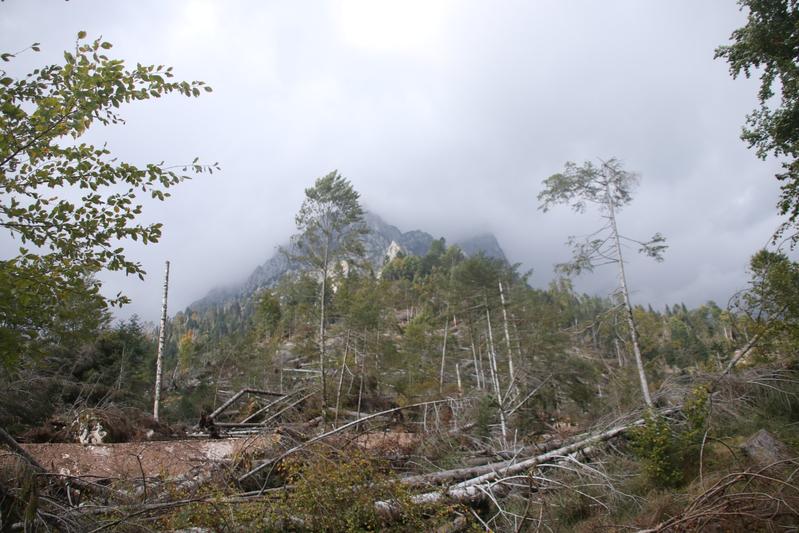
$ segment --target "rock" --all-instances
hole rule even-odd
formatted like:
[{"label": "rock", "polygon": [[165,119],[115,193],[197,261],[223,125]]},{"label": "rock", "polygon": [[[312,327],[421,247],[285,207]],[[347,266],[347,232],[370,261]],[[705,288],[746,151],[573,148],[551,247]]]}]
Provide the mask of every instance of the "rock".
[{"label": "rock", "polygon": [[396,241],[392,240],[387,249],[385,253],[385,258],[386,256],[385,262],[388,263],[397,258],[400,254],[404,252],[402,248]]},{"label": "rock", "polygon": [[[397,227],[387,223],[374,213],[366,212],[364,216],[364,222],[369,231],[361,240],[364,248],[366,263],[375,271],[379,271],[385,263],[386,256],[396,255],[398,251],[408,255],[423,256],[427,253],[435,239],[431,234],[418,230],[402,231]],[[215,307],[222,309],[234,304],[242,302],[264,288],[274,287],[285,274],[295,275],[305,270],[303,266],[289,259],[287,254],[276,251],[272,257],[256,268],[245,282],[215,289],[207,295],[189,306],[191,310],[199,312]],[[454,243],[469,257],[483,252],[487,257],[507,262],[506,256],[494,235],[486,233]],[[298,253],[296,248],[289,239],[285,246],[289,253]]]},{"label": "rock", "polygon": [[740,446],[745,455],[747,456],[760,466],[767,466],[772,464],[792,457],[790,449],[765,429],[761,429]]}]

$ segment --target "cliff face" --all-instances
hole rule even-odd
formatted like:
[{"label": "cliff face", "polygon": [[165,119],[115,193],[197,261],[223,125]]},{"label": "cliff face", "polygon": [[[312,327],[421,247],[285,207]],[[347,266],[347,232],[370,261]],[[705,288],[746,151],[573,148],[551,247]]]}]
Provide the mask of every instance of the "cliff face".
[{"label": "cliff face", "polygon": [[[388,255],[395,256],[397,252],[420,256],[426,255],[435,238],[428,233],[418,230],[403,232],[395,226],[389,224],[373,213],[366,213],[364,220],[370,232],[362,238],[368,262],[376,272],[382,267]],[[205,297],[189,306],[193,309],[200,310],[209,305],[223,303],[229,300],[245,297],[261,289],[274,286],[285,274],[299,271],[301,267],[291,262],[282,252],[276,251],[271,258],[256,268],[246,281],[239,286],[222,289],[213,289]],[[493,234],[484,234],[454,243],[468,256],[482,252],[487,256],[507,261],[506,257]]]}]

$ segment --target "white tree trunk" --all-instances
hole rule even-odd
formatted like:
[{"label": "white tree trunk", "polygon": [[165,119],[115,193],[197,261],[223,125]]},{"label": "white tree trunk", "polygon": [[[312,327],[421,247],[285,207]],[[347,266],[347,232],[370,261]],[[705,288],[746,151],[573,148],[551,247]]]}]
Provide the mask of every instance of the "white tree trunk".
[{"label": "white tree trunk", "polygon": [[440,365],[439,388],[439,393],[443,394],[444,377],[445,369],[446,352],[447,348],[448,332],[448,323],[449,319],[448,315],[445,319],[445,325],[443,343],[441,361]]},{"label": "white tree trunk", "polygon": [[336,400],[336,409],[334,421],[334,429],[337,425],[340,406],[341,391],[343,385],[344,371],[346,367],[346,363],[348,354],[349,342],[349,330],[347,330],[344,353],[340,370],[339,381],[337,389]]},{"label": "white tree trunk", "polygon": [[625,313],[630,331],[630,335],[639,375],[639,379],[645,403],[649,408],[653,407],[646,376],[636,330],[632,307],[630,301],[619,234],[616,222],[614,204],[610,190],[609,181],[606,185],[608,210],[612,233],[618,259],[620,288],[626,313]]},{"label": "white tree trunk", "polygon": [[506,302],[502,282],[498,283],[503,316],[503,322],[504,332],[508,356],[509,377],[512,388],[515,381],[513,358],[512,350],[509,332],[508,319],[506,307]]},{"label": "white tree trunk", "polygon": [[328,273],[328,267],[329,247],[326,246],[324,252],[324,264],[322,270],[322,275],[320,295],[320,313],[319,336],[320,369],[321,391],[321,409],[322,421],[323,427],[327,420],[327,407],[326,384],[326,349],[325,328],[326,308],[325,304],[326,296],[326,285]]},{"label": "white tree trunk", "polygon": [[165,268],[165,272],[163,288],[163,294],[160,327],[158,342],[156,366],[156,377],[154,395],[153,417],[157,422],[159,419],[159,415],[160,399],[163,369],[163,353],[165,341],[165,333],[167,318],[167,305],[168,289],[169,271],[170,263],[166,260]]},{"label": "white tree trunk", "polygon": [[475,346],[473,335],[471,335],[471,347],[473,358],[473,363],[475,376],[476,388],[478,389],[482,389],[482,385],[480,377],[480,368],[478,364],[477,352]]},{"label": "white tree trunk", "polygon": [[499,375],[493,339],[492,329],[489,310],[486,304],[486,313],[489,344],[489,361],[492,380],[499,408],[500,419],[503,444],[507,442],[507,429],[505,417],[504,407],[499,378]]}]

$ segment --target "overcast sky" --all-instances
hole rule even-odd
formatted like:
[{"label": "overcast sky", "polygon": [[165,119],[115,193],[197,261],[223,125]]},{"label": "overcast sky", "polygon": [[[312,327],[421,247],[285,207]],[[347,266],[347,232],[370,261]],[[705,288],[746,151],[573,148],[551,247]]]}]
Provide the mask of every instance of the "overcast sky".
[{"label": "overcast sky", "polygon": [[[698,305],[712,298],[723,306],[733,292],[745,286],[748,256],[767,243],[777,225],[775,163],[759,161],[738,137],[745,115],[756,105],[756,80],[731,80],[726,63],[713,59],[714,51],[746,18],[733,1],[515,1],[349,0],[334,2],[201,1],[62,1],[7,0],[0,5],[0,51],[15,51],[40,41],[42,53],[27,53],[8,66],[14,75],[60,60],[80,29],[114,43],[113,55],[127,61],[171,65],[179,78],[205,80],[215,91],[196,100],[173,96],[124,108],[127,125],[94,129],[86,139],[108,145],[121,158],[137,162],[219,161],[223,171],[179,185],[166,203],[145,202],[145,220],[164,222],[164,236],[158,245],[130,247],[131,256],[141,260],[149,274],[146,281],[103,274],[108,295],[123,290],[134,299],[121,315],[135,312],[150,320],[158,315],[163,261],[171,259],[170,315],[216,287],[242,280],[288,238],[306,187],[334,168],[351,180],[368,208],[403,230],[420,229],[451,240],[486,231],[494,232],[510,260],[533,270],[532,285],[544,287],[553,277],[553,264],[569,259],[566,236],[589,232],[597,223],[596,216],[575,214],[565,207],[544,213],[536,209],[542,179],[562,169],[564,161],[616,157],[643,176],[633,202],[618,219],[623,233],[643,239],[660,230],[670,245],[664,264],[631,257],[629,271],[634,303]],[[578,289],[606,295],[616,279],[610,268],[577,279]],[[13,248],[4,240],[5,257]]]}]

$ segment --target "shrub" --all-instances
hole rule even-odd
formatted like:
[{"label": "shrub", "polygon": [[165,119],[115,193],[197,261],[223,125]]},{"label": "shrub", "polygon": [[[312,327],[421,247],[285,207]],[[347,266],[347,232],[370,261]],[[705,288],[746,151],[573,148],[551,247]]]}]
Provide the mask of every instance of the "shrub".
[{"label": "shrub", "polygon": [[682,483],[685,479],[683,468],[686,465],[692,466],[698,449],[704,437],[707,424],[709,394],[706,386],[700,385],[694,389],[684,402],[682,411],[686,421],[682,428],[673,427],[668,419],[651,411],[647,411],[644,416],[644,424],[632,430],[631,437],[634,452],[638,458],[642,460],[644,471],[650,481],[660,488],[674,487]]},{"label": "shrub", "polygon": [[644,416],[644,424],[632,430],[631,435],[633,449],[637,457],[642,460],[644,472],[649,480],[660,487],[670,487],[679,484],[682,480],[682,474],[678,468],[675,446],[675,440],[670,424],[663,416],[647,411]]}]

